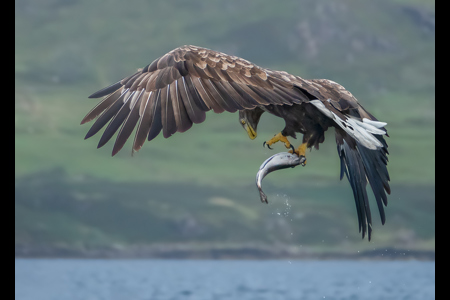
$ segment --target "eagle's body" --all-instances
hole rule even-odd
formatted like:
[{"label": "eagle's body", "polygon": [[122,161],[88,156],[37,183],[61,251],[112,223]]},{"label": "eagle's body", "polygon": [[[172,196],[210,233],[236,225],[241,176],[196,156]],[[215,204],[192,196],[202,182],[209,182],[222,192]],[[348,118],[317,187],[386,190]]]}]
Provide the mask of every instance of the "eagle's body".
[{"label": "eagle's body", "polygon": [[[350,92],[335,82],[324,79],[307,80],[281,71],[275,71],[259,67],[241,58],[195,46],[184,46],[171,51],[134,74],[90,96],[92,98],[107,96],[85,116],[81,124],[98,117],[86,136],[88,138],[96,133],[109,122],[99,142],[99,147],[103,146],[120,127],[113,150],[113,156],[121,149],[137,125],[133,146],[133,151],[138,151],[146,140],[153,140],[161,131],[166,139],[177,131],[183,132],[191,128],[193,123],[202,123],[205,119],[205,112],[213,109],[215,113],[239,111],[239,121],[253,140],[256,136],[257,125],[262,114],[266,112],[285,119],[286,127],[266,144],[269,146],[278,141],[284,142],[286,147],[291,147],[300,156],[304,156],[307,148],[319,146],[324,140],[324,132],[330,127],[335,128],[338,151],[341,161],[341,177],[346,174],[353,190],[358,214],[359,226],[364,238],[366,231],[371,235],[371,216],[366,189],[367,181],[371,186],[377,202],[383,225],[385,220],[383,204],[387,204],[386,192],[390,193],[388,172],[386,167],[387,161],[387,145],[383,137],[386,133],[384,127],[385,123],[380,122],[363,108]],[[296,137],[296,133],[303,133],[303,143],[295,150],[286,137]]]},{"label": "eagle's body", "polygon": [[281,132],[283,136],[290,136],[296,139],[296,133],[301,133],[304,137],[304,142],[308,142],[309,147],[314,146],[318,149],[318,145],[324,141],[324,134],[328,127],[333,126],[333,121],[324,115],[311,104],[306,103],[301,105],[297,104],[276,106],[277,105],[270,105],[264,108],[266,111],[285,120],[286,124],[285,128]]}]

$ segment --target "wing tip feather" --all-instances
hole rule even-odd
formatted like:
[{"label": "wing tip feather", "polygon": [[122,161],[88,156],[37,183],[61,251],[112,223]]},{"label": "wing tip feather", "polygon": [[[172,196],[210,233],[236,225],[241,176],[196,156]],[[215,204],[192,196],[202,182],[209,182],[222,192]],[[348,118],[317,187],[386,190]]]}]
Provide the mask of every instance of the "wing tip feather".
[{"label": "wing tip feather", "polygon": [[118,89],[122,86],[121,81],[119,81],[94,93],[87,97],[90,98],[99,98],[107,95],[110,94]]}]

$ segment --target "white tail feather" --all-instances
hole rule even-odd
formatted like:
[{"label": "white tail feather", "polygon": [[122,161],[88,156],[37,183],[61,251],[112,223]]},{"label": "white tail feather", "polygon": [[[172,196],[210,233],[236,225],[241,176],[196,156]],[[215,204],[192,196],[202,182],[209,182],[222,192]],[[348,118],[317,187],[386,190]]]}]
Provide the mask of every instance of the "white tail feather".
[{"label": "white tail feather", "polygon": [[[353,119],[359,126],[364,128],[369,132],[373,134],[382,135],[386,134],[386,131],[378,128],[381,128],[373,125],[370,123],[364,121],[368,119],[364,119],[363,118],[363,122],[360,121],[356,119]],[[381,126],[382,127],[385,125]],[[386,124],[385,122],[384,124]]]},{"label": "white tail feather", "polygon": [[311,105],[312,104],[328,117],[334,120],[336,124],[344,130],[348,134],[353,138],[358,141],[361,145],[367,148],[374,150],[383,146],[378,139],[373,136],[373,134],[380,135],[386,134],[386,131],[379,128],[384,127],[387,123],[374,121],[364,118],[363,121],[358,120],[349,116],[346,120],[341,119],[334,113],[330,110],[326,108],[324,104],[319,100],[310,100]]},{"label": "white tail feather", "polygon": [[371,125],[377,128],[381,128],[387,125],[387,123],[383,122],[376,121],[370,120],[366,118],[363,118],[363,122]]}]

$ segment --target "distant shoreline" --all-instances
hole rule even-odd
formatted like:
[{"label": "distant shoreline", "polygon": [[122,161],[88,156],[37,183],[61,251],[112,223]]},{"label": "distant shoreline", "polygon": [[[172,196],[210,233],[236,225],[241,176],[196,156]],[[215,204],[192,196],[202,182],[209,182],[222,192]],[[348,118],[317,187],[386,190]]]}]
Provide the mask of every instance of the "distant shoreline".
[{"label": "distant shoreline", "polygon": [[15,250],[15,258],[58,258],[91,259],[198,259],[265,260],[293,259],[306,260],[408,260],[414,260],[435,261],[435,251],[398,249],[391,248],[361,251],[357,253],[333,252],[317,252],[310,249],[300,250],[292,247],[276,246],[262,246],[208,247],[195,247],[188,245],[165,245],[143,246],[117,247],[102,247],[78,249],[64,246],[44,246],[34,247],[20,246],[16,245]]}]

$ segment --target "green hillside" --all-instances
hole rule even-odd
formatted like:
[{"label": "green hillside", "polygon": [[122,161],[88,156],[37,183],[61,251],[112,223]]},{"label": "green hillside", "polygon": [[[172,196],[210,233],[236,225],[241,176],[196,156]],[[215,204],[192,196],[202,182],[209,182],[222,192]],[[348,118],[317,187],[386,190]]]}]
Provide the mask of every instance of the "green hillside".
[{"label": "green hillside", "polygon": [[[16,2],[15,109],[16,247],[99,247],[185,243],[241,245],[251,243],[301,245],[320,251],[339,244],[342,250],[386,247],[434,250],[435,112],[435,1],[356,1],[346,0],[329,2],[307,1],[158,1],[108,2],[48,0],[36,2],[20,0]],[[83,141],[89,125],[80,126],[79,122],[97,101],[86,98],[89,94],[126,76],[170,50],[183,44],[193,44],[240,56],[261,66],[284,71],[307,78],[328,78],[340,83],[353,93],[365,107],[379,119],[388,123],[389,165],[393,193],[387,211],[387,224],[381,227],[375,205],[372,209],[375,222],[374,241],[362,243],[358,236],[356,215],[350,186],[346,180],[339,182],[339,161],[332,132],[328,132],[325,143],[308,154],[308,166],[270,174],[263,186],[272,200],[269,206],[260,204],[253,179],[261,163],[269,156],[285,149],[281,144],[272,152],[262,147],[262,142],[284,128],[283,120],[263,114],[256,141],[251,141],[239,125],[237,114],[208,112],[206,121],[181,134],[177,133],[169,139],[159,136],[132,157],[130,141],[116,157],[111,157],[112,143],[97,150],[98,136]],[[282,215],[288,206],[291,219]]]}]

